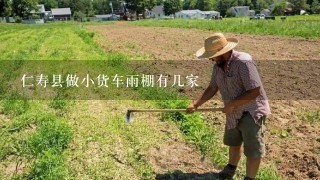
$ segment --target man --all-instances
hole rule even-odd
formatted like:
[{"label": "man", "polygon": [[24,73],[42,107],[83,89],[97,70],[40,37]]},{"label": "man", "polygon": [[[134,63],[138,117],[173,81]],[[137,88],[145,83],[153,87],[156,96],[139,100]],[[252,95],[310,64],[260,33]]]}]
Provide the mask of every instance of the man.
[{"label": "man", "polygon": [[208,58],[216,62],[213,68],[211,82],[200,98],[192,102],[187,109],[188,112],[194,112],[194,110],[213,97],[219,90],[224,102],[224,106],[223,111],[226,115],[226,123],[223,143],[229,147],[229,162],[218,175],[220,179],[231,179],[235,174],[237,166],[241,156],[241,147],[243,143],[244,153],[246,157],[246,180],[254,179],[258,171],[261,159],[265,154],[265,143],[263,138],[264,134],[264,122],[267,115],[270,114],[270,110],[266,94],[257,70],[255,63],[250,55],[246,53],[233,50],[238,45],[238,40],[234,38],[225,38],[222,33],[216,33],[205,40],[204,47],[197,51],[196,56],[199,58]]}]

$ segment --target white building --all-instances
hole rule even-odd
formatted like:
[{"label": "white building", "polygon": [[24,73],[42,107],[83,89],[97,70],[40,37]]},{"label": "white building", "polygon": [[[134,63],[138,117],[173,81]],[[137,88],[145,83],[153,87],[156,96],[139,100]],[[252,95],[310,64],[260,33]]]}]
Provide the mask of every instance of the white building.
[{"label": "white building", "polygon": [[150,13],[150,18],[164,18],[165,16],[164,10],[163,9],[163,5],[159,5],[161,6],[157,6],[153,7],[153,8]]},{"label": "white building", "polygon": [[183,10],[179,12],[175,13],[175,18],[180,18],[193,19],[197,19],[204,18],[202,14],[202,11],[201,11],[197,9],[195,10]]},{"label": "white building", "polygon": [[214,11],[202,11],[197,9],[195,10],[183,10],[179,12],[175,13],[175,18],[193,19],[210,19],[215,16],[219,17],[220,16],[220,12]]}]

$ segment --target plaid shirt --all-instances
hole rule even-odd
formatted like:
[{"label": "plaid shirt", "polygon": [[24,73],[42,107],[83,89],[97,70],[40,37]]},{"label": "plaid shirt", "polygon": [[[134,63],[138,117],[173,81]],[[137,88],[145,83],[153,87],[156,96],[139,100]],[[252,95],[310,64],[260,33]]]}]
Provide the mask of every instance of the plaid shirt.
[{"label": "plaid shirt", "polygon": [[256,99],[241,107],[236,109],[232,114],[226,114],[226,120],[227,118],[226,127],[228,129],[232,129],[236,127],[244,111],[248,111],[256,122],[257,124],[262,117],[270,114],[270,110],[268,100],[260,78],[254,61],[250,55],[246,53],[233,50],[231,56],[228,70],[225,71],[221,68],[214,64],[210,86],[219,90],[225,105],[226,104],[242,95],[247,91],[255,88],[260,87],[260,95],[257,96]]}]

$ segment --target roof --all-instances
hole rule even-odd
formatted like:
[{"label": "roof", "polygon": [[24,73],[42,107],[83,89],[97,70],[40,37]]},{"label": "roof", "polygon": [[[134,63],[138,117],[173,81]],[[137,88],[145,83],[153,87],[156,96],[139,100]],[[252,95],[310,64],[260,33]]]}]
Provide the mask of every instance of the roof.
[{"label": "roof", "polygon": [[37,4],[38,10],[37,12],[34,10],[30,11],[30,13],[41,13],[45,13],[45,8],[43,4],[39,4],[38,6]]},{"label": "roof", "polygon": [[240,9],[249,9],[249,6],[235,6],[231,8]]},{"label": "roof", "polygon": [[54,8],[56,9],[51,9],[52,13],[52,15],[71,15],[71,11],[70,8]]},{"label": "roof", "polygon": [[183,10],[177,13],[191,14],[199,13],[203,12],[197,9],[195,10]]},{"label": "roof", "polygon": [[213,11],[201,11],[201,13],[206,14],[216,14],[221,12]]},{"label": "roof", "polygon": [[102,15],[95,15],[96,18],[111,18],[112,16],[112,14],[106,14]]}]

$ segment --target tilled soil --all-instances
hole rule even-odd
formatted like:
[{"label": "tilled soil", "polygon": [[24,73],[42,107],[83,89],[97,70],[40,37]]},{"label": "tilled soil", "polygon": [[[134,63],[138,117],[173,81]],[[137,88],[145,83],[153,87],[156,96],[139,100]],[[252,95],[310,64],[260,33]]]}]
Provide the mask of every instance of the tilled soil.
[{"label": "tilled soil", "polygon": [[[247,52],[252,55],[258,60],[312,60],[317,65],[311,64],[296,64],[291,67],[279,66],[273,61],[269,65],[259,66],[259,71],[266,88],[267,94],[271,97],[270,103],[273,114],[268,117],[267,125],[268,131],[266,135],[267,143],[267,153],[266,162],[274,162],[281,176],[285,179],[320,179],[320,124],[300,120],[298,115],[303,110],[319,109],[320,102],[316,95],[319,90],[320,78],[319,64],[316,60],[320,60],[320,40],[316,39],[294,38],[270,36],[235,34],[225,33],[226,37],[234,37],[238,38],[240,42],[236,50]],[[154,60],[196,60],[194,54],[203,44],[203,40],[214,32],[191,29],[144,27],[133,26],[125,22],[121,22],[112,25],[100,26],[92,26],[91,29],[102,34],[104,38],[99,39],[99,43],[106,51],[123,53],[135,56],[140,56]],[[152,157],[151,161],[154,165],[156,171],[161,174],[169,169],[174,170],[179,168],[179,164],[188,163],[194,164],[196,171],[185,169],[187,172],[202,173],[208,170],[206,168],[198,167],[199,158],[193,158],[195,161],[182,158],[176,162],[173,154],[165,149],[161,151],[156,149],[151,150]],[[181,90],[181,92],[195,98],[200,95],[206,86],[205,82],[210,80],[212,64],[209,61],[206,67],[199,68],[197,61],[188,64],[190,69],[203,75],[203,82],[197,90]],[[160,66],[157,68],[174,73],[188,71],[181,67],[166,69],[167,66]],[[209,122],[220,120],[223,122],[224,118],[221,113],[219,116],[208,114],[205,119]],[[223,129],[224,123],[218,123],[219,128]],[[173,147],[178,146],[173,143],[169,145]],[[186,157],[194,157],[190,154]],[[185,152],[190,152],[186,148]],[[210,101],[207,106],[211,105]],[[307,68],[304,73],[304,68]],[[276,96],[278,92],[280,95]]]}]

